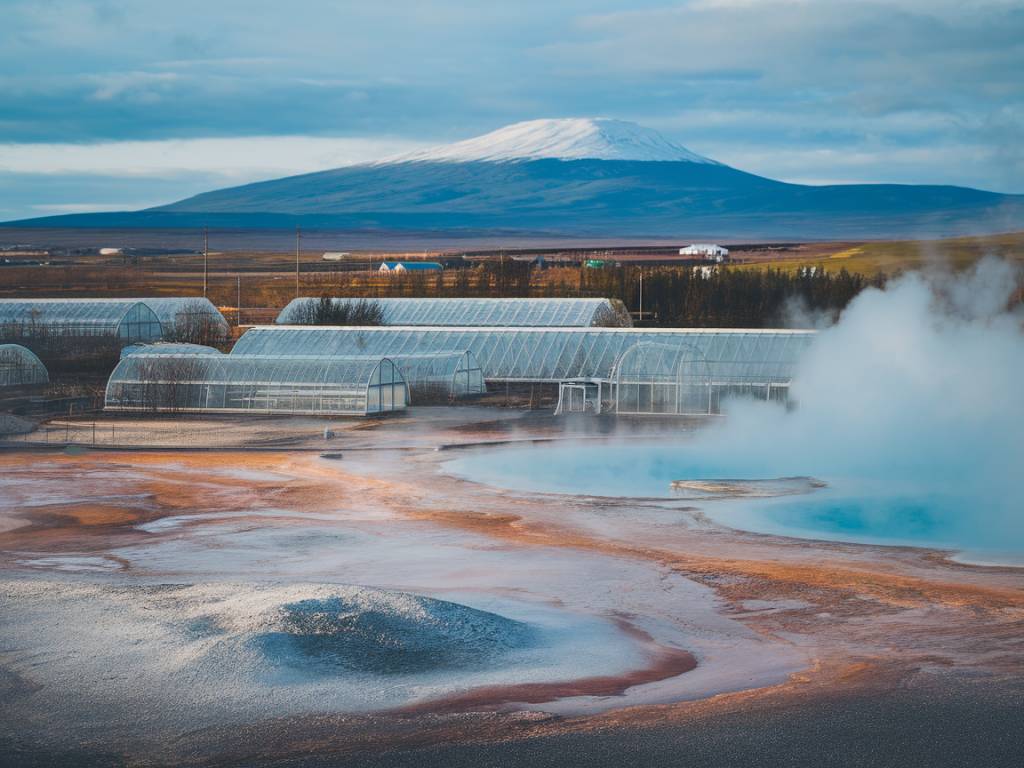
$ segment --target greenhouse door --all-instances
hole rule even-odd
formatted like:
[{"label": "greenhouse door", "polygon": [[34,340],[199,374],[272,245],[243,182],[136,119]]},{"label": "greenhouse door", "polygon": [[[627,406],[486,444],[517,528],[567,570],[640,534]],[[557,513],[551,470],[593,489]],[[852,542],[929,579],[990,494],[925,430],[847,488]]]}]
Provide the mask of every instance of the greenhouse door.
[{"label": "greenhouse door", "polygon": [[595,383],[576,383],[562,382],[559,387],[559,400],[555,411],[556,415],[566,413],[581,413],[589,411],[595,414],[600,414],[600,389]]}]

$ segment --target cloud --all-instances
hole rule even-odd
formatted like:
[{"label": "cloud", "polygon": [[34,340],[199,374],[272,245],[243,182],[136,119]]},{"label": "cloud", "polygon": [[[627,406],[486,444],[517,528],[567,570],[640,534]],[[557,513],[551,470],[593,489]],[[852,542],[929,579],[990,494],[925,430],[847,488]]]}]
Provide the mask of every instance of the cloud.
[{"label": "cloud", "polygon": [[[1010,136],[1024,133],[1024,19],[1024,8],[1018,3],[901,0],[885,3],[844,0],[825,2],[773,0],[726,2],[718,1],[591,15],[578,20],[575,35],[539,48],[538,55],[565,78],[601,72],[600,81],[622,90],[627,82],[648,95],[644,117],[706,153],[730,145],[738,156],[762,156],[769,160],[749,170],[792,178],[845,178],[851,169],[824,164],[825,156],[809,154],[802,169],[783,168],[769,159],[775,151],[828,150],[833,157],[874,155],[877,159],[859,180],[916,181],[915,172],[931,181],[970,184],[1006,191],[1024,192],[1024,147]],[[935,156],[949,149],[949,157],[937,165],[897,163],[910,173],[887,177],[888,160],[910,149],[930,149]]]},{"label": "cloud", "polygon": [[109,203],[99,204],[91,202],[40,204],[30,206],[31,210],[40,215],[57,215],[77,213],[115,212],[129,210],[135,205],[135,201],[120,203]]},{"label": "cloud", "polygon": [[196,173],[216,174],[228,179],[253,180],[273,175],[287,175],[371,161],[393,154],[420,148],[420,143],[397,139],[362,139],[297,136],[266,136],[257,137],[111,142],[95,144],[0,144],[0,172],[53,174],[92,173],[110,176],[159,176]]},{"label": "cloud", "polygon": [[295,4],[226,0],[52,0],[7,0],[0,37],[0,144],[83,144],[225,137],[308,136],[370,140],[385,136],[426,143],[464,139],[510,122],[538,117],[603,115],[649,123],[680,143],[751,171],[788,179],[833,179],[944,182],[1024,193],[1024,44],[1024,6],[1016,0],[698,0],[668,4],[663,0],[527,0],[514,4],[482,4],[468,0],[398,1],[384,5],[316,0]]},{"label": "cloud", "polygon": [[64,213],[88,210],[134,210],[163,204],[223,185],[223,176],[198,172],[156,176],[110,176],[99,173],[17,173],[0,171],[0,222],[44,215],[58,211]]},{"label": "cloud", "polygon": [[357,139],[297,136],[254,137],[111,142],[92,144],[0,144],[0,221],[50,214],[92,211],[133,210],[164,204],[215,188],[365,162],[420,148],[422,144],[394,138]]}]

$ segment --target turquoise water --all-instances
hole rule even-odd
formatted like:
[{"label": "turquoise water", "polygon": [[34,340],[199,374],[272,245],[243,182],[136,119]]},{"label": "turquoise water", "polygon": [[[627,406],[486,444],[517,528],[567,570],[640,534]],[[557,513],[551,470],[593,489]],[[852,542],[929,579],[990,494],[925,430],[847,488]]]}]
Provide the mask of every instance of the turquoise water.
[{"label": "turquoise water", "polygon": [[[670,483],[679,479],[701,479],[736,478],[737,467],[698,456],[674,443],[637,443],[586,441],[561,441],[553,443],[497,448],[469,453],[445,463],[445,471],[484,484],[535,492],[622,497],[671,497]],[[767,478],[779,475],[747,474],[741,477]]]},{"label": "turquoise water", "polygon": [[[509,447],[475,451],[445,463],[444,471],[484,484],[530,492],[622,497],[689,498],[714,520],[729,527],[759,533],[870,544],[913,546],[953,550],[961,560],[980,563],[1024,565],[1024,534],[1021,526],[1007,524],[1021,516],[1007,517],[1006,511],[963,491],[955,482],[910,482],[897,477],[853,477],[819,473],[823,467],[792,466],[781,460],[753,460],[709,455],[694,444],[652,441],[636,442],[559,442],[550,444]],[[744,492],[754,491],[754,495],[723,498],[689,490],[673,491],[670,484],[677,480],[730,480]],[[803,481],[742,483],[813,475],[827,486],[815,489]]]}]

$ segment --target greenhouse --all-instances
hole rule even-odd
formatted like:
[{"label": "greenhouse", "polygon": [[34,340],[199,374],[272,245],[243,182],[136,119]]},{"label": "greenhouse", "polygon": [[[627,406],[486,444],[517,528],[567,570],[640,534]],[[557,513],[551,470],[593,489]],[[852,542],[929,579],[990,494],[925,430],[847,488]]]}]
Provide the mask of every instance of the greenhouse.
[{"label": "greenhouse", "polygon": [[378,357],[343,358],[206,355],[175,355],[138,353],[123,358],[110,377],[106,390],[105,407],[111,410],[136,411],[334,415],[368,415],[404,409],[408,401],[407,386],[399,368],[389,359]]},{"label": "greenhouse", "polygon": [[151,341],[162,338],[162,326],[154,311],[144,303],[133,300],[53,299],[0,299],[0,338],[106,337],[126,341]]},{"label": "greenhouse", "polygon": [[202,297],[151,297],[131,299],[145,304],[151,308],[160,321],[163,328],[163,339],[200,343],[227,340],[230,336],[230,325],[213,303]]},{"label": "greenhouse", "polygon": [[698,351],[708,364],[715,392],[745,392],[768,398],[774,388],[788,386],[799,358],[815,337],[814,331],[767,330],[576,328],[500,328],[294,327],[261,326],[250,329],[237,342],[231,356],[248,354],[355,355],[401,356],[467,350],[475,356],[487,382],[560,382],[568,380],[612,380],[617,362],[631,346],[646,342],[673,346],[688,345]]},{"label": "greenhouse", "polygon": [[712,378],[710,366],[702,353],[691,344],[671,344],[640,342],[628,348],[617,361],[611,378],[614,409],[617,414],[656,415],[706,415],[712,412]]},{"label": "greenhouse", "polygon": [[13,387],[39,385],[47,384],[49,379],[46,367],[34,353],[25,347],[15,344],[0,344],[0,387]]},{"label": "greenhouse", "polygon": [[[338,304],[366,301],[379,305],[383,311],[383,325],[396,326],[532,327],[631,327],[632,323],[629,313],[620,301],[598,298],[404,298],[357,299],[335,298],[331,301]],[[312,311],[320,301],[314,298],[296,298],[284,308],[275,322],[280,325],[299,324],[312,324]]]}]

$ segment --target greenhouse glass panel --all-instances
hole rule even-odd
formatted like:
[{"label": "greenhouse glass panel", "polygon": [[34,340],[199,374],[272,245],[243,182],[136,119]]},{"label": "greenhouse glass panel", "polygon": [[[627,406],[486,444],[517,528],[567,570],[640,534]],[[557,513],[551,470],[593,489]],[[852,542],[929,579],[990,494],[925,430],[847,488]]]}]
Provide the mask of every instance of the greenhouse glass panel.
[{"label": "greenhouse glass panel", "polygon": [[48,371],[45,366],[33,352],[23,346],[14,344],[0,344],[0,387],[10,387],[40,385],[49,383]]},{"label": "greenhouse glass panel", "polygon": [[[383,325],[396,326],[502,327],[632,327],[632,320],[624,305],[618,300],[593,298],[331,298],[335,306],[368,302],[379,305],[383,311]],[[293,299],[281,312],[275,322],[281,325],[313,323],[314,311],[321,299],[306,297]]]},{"label": "greenhouse glass panel", "polygon": [[230,338],[230,327],[226,319],[212,302],[202,297],[148,297],[130,299],[145,304],[153,310],[162,325],[164,339],[183,342],[200,343],[220,342]]},{"label": "greenhouse glass panel", "polygon": [[129,345],[123,348],[120,354],[122,358],[131,354],[166,354],[179,355],[202,354],[219,355],[224,354],[215,348],[205,345],[170,342],[157,342],[155,343],[138,343]]},{"label": "greenhouse glass panel", "polygon": [[419,405],[444,402],[485,393],[486,389],[482,372],[471,352],[459,352],[413,355],[395,355],[390,357],[400,371],[408,386],[411,402]]},{"label": "greenhouse glass panel", "polygon": [[110,337],[130,342],[139,341],[154,341],[162,338],[162,325],[153,310],[143,303],[131,300],[53,299],[0,299],[0,338],[105,337]]},{"label": "greenhouse glass panel", "polygon": [[112,410],[143,411],[246,412],[276,414],[362,415],[405,408],[408,399],[406,383],[393,362],[383,358],[309,358],[258,356],[137,354],[122,359],[108,381],[104,406]]},{"label": "greenhouse glass panel", "polygon": [[667,415],[706,415],[712,412],[712,379],[710,367],[703,355],[696,347],[688,344],[669,344],[642,342],[628,348],[617,361],[612,379],[615,412],[622,414]]},{"label": "greenhouse glass panel", "polygon": [[713,386],[763,394],[767,388],[788,385],[801,355],[815,337],[814,331],[770,330],[571,328],[436,328],[263,326],[250,329],[238,340],[230,356],[254,354],[286,354],[320,356],[370,355],[379,356],[428,354],[468,350],[476,359],[486,381],[558,382],[568,380],[611,380],[616,362],[629,347],[642,342],[693,346],[704,358],[710,368]]}]

